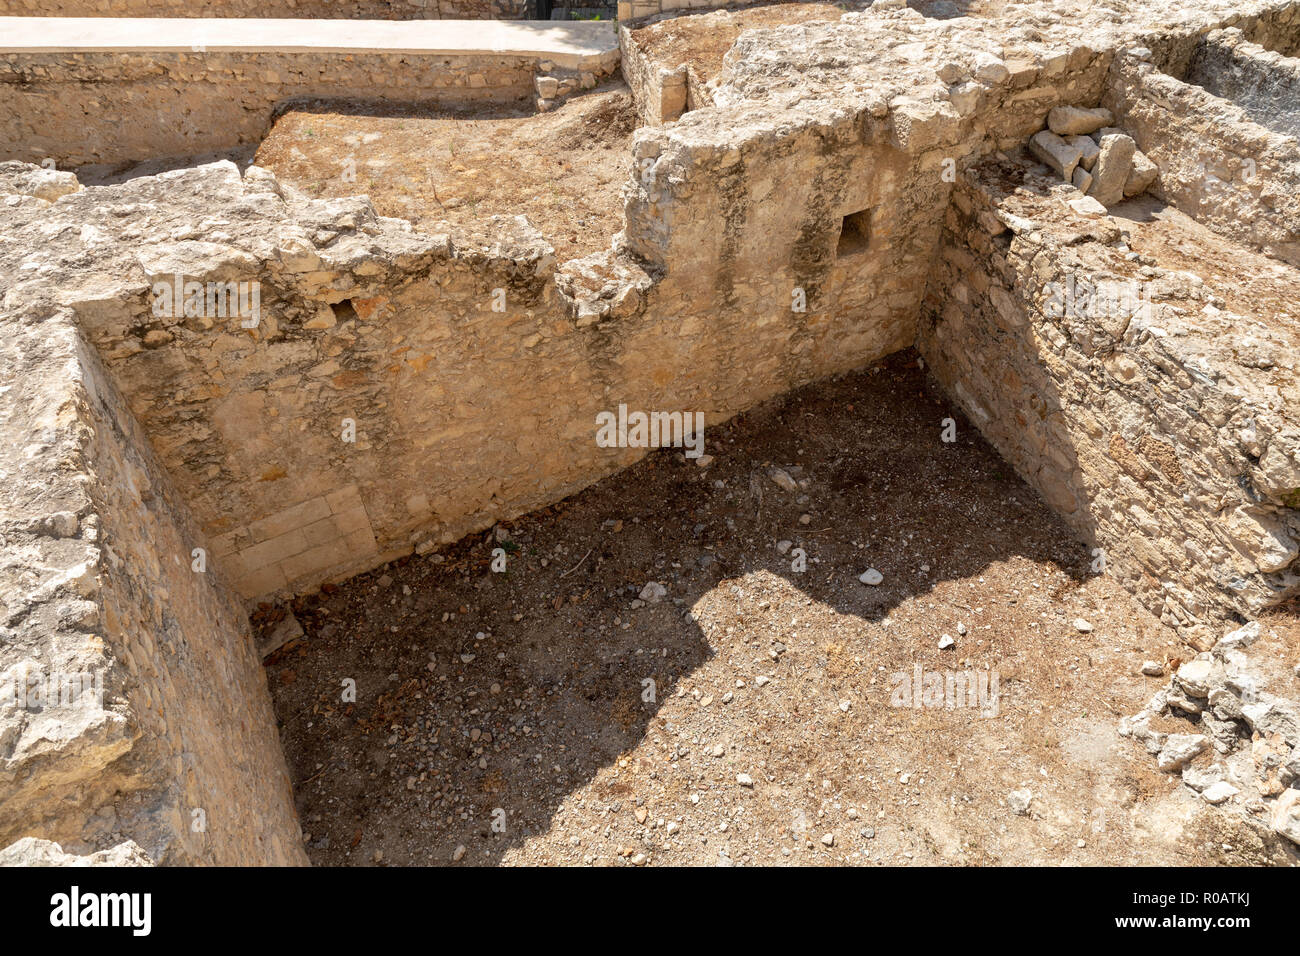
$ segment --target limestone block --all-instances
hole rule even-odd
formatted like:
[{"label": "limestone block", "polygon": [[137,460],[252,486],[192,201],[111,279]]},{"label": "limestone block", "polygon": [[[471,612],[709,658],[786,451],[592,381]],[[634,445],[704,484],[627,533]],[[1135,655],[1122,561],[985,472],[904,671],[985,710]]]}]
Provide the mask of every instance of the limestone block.
[{"label": "limestone block", "polygon": [[1121,201],[1124,197],[1124,187],[1132,167],[1132,159],[1137,147],[1132,138],[1123,133],[1114,133],[1101,137],[1100,150],[1093,173],[1094,177],[1089,194],[1103,205],[1108,207]]},{"label": "limestone block", "polygon": [[1079,134],[1063,137],[1068,144],[1079,148],[1082,154],[1080,164],[1084,170],[1089,171],[1093,169],[1100,150],[1096,142],[1091,136]]},{"label": "limestone block", "polygon": [[1045,130],[1034,135],[1030,141],[1030,148],[1032,153],[1056,172],[1067,182],[1072,180],[1074,171],[1082,159],[1082,150],[1069,144],[1055,133]]},{"label": "limestone block", "polygon": [[1050,131],[1061,136],[1076,134],[1088,134],[1109,125],[1115,120],[1110,110],[1103,108],[1089,109],[1072,106],[1057,106],[1049,111],[1047,124]]},{"label": "limestone block", "polygon": [[41,167],[34,167],[24,162],[0,162],[0,195],[8,193],[31,196],[51,203],[62,196],[79,191],[82,187],[73,173]]},{"label": "limestone block", "polygon": [[1159,168],[1143,153],[1139,150],[1134,151],[1131,170],[1125,182],[1123,193],[1125,198],[1138,195],[1146,191],[1155,181],[1159,173]]}]

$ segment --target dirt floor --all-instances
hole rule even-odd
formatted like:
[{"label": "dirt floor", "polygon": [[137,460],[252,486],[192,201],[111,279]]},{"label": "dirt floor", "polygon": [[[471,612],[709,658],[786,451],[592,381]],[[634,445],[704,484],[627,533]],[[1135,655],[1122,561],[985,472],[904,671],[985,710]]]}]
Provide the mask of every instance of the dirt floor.
[{"label": "dirt floor", "polygon": [[[866,372],[803,389],[708,431],[706,468],[667,448],[576,496],[434,555],[405,559],[293,604],[306,634],[269,658],[268,673],[310,856],[316,864],[943,864],[1258,863],[1269,856],[1250,832],[1196,798],[1115,729],[1164,683],[1138,674],[1143,661],[1186,657],[1170,632],[1107,577],[1090,571],[1090,553],[940,395],[907,351]],[[920,707],[897,706],[916,667],[927,673],[997,674],[997,693],[952,709],[921,695]],[[956,443],[940,442],[941,421],[950,415],[959,421]],[[1300,624],[1280,617],[1276,625],[1300,648]],[[1033,794],[1026,814],[1007,804],[1017,789]],[[254,619],[269,627],[286,609],[265,607]],[[639,598],[649,581],[667,589],[660,601]],[[496,547],[508,552],[504,574],[489,567]],[[858,580],[871,567],[884,576],[874,587]],[[347,680],[355,681],[355,702],[340,699]]]},{"label": "dirt floor", "polygon": [[1129,234],[1131,248],[1146,258],[1155,260],[1167,270],[1184,270],[1196,276],[1222,296],[1229,311],[1259,318],[1280,329],[1300,330],[1300,304],[1296,294],[1300,286],[1300,269],[1254,251],[1216,233],[1208,227],[1147,193],[1116,206],[1110,213]]},{"label": "dirt floor", "polygon": [[381,215],[408,219],[425,232],[463,228],[494,214],[523,215],[554,245],[559,261],[604,250],[624,224],[620,192],[629,175],[630,140],[635,121],[630,94],[620,81],[571,98],[551,112],[539,114],[524,110],[453,114],[410,111],[397,115],[378,115],[322,105],[293,110],[280,117],[257,150],[254,161],[314,198],[368,194]]}]

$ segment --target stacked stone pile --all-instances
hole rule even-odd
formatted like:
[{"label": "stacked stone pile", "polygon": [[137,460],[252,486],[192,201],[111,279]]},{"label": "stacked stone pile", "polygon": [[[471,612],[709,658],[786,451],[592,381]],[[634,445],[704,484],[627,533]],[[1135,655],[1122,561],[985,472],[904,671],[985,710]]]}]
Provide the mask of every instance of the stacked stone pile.
[{"label": "stacked stone pile", "polygon": [[[1168,685],[1157,693],[1140,713],[1121,721],[1119,734],[1139,741],[1155,756],[1160,770],[1180,774],[1184,784],[1210,804],[1234,807],[1296,844],[1300,844],[1300,701],[1264,691],[1271,678],[1244,652],[1262,636],[1258,621],[1225,635],[1212,649],[1179,666]],[[1163,716],[1184,719],[1195,732],[1171,733],[1152,728],[1152,721]],[[1164,670],[1157,662],[1147,662],[1142,673],[1154,676]],[[1291,676],[1300,680],[1299,665]],[[1212,751],[1211,759],[1196,759]]]},{"label": "stacked stone pile", "polygon": [[1085,108],[1073,106],[1060,106],[1052,109],[1047,116],[1047,128],[1034,135],[1029,144],[1032,153],[1067,181],[1106,208],[1146,191],[1158,177],[1158,167],[1137,149],[1135,141],[1121,129],[1112,126],[1114,115],[1106,108]]}]

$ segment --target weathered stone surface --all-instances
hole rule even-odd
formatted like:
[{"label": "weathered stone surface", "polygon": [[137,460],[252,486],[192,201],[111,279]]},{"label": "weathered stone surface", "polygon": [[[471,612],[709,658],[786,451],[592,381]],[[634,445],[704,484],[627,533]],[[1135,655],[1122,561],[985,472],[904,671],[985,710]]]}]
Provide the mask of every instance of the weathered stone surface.
[{"label": "weathered stone surface", "polygon": [[1101,137],[1099,154],[1094,168],[1094,177],[1089,194],[1103,205],[1109,207],[1118,203],[1124,198],[1124,188],[1132,169],[1132,159],[1137,147],[1134,140],[1126,134],[1113,133]]},{"label": "weathered stone surface", "polygon": [[1035,134],[1030,140],[1030,148],[1034,155],[1045,163],[1067,182],[1072,180],[1073,174],[1083,156],[1082,150],[1076,146],[1072,146],[1054,132],[1044,130]]},{"label": "weathered stone surface", "polygon": [[1100,150],[1099,146],[1093,137],[1081,134],[1064,137],[1065,141],[1070,145],[1079,149],[1081,153],[1080,165],[1084,170],[1089,171],[1093,169]]},{"label": "weathered stone surface", "polygon": [[1146,192],[1155,182],[1159,174],[1159,168],[1152,162],[1139,150],[1135,150],[1132,159],[1132,166],[1123,188],[1123,196],[1127,198]]},{"label": "weathered stone surface", "polygon": [[1208,748],[1210,740],[1202,735],[1180,734],[1170,734],[1157,756],[1157,765],[1161,770],[1168,771],[1180,770],[1183,766]]},{"label": "weathered stone surface", "polygon": [[1300,790],[1287,789],[1274,806],[1271,824],[1274,830],[1294,843],[1300,844]]},{"label": "weathered stone surface", "polygon": [[[1291,693],[1289,677],[1279,680],[1274,658],[1279,650],[1276,633],[1270,632],[1261,646],[1261,622],[1253,622],[1222,637],[1211,651],[1182,666],[1167,687],[1156,693],[1138,714],[1122,719],[1119,734],[1142,742],[1157,758],[1159,768],[1169,770],[1182,766],[1181,781],[1207,803],[1253,818],[1257,813],[1272,825],[1272,831],[1294,841],[1297,835],[1294,789],[1288,789],[1300,774],[1300,702],[1270,692],[1270,685]],[[1151,722],[1167,714],[1192,723],[1201,734],[1164,734],[1151,730]],[[1193,766],[1190,762],[1207,749],[1207,742],[1224,759],[1211,765]],[[1184,694],[1208,693],[1209,708],[1187,708]]]},{"label": "weathered stone surface", "polygon": [[77,191],[82,188],[75,175],[69,172],[35,166],[15,161],[0,162],[0,195],[13,194],[31,196],[51,203],[61,196]]},{"label": "weathered stone surface", "polygon": [[[1292,403],[1300,403],[1300,385],[1236,349],[1245,326],[1288,356],[1299,347],[1293,333],[1277,326],[1267,308],[1247,317],[1188,308],[1186,280],[1177,276],[1138,280],[1119,246],[1120,232],[1104,218],[1079,218],[1061,202],[1053,179],[991,163],[961,181],[931,287],[944,293],[926,307],[933,322],[922,324],[920,347],[930,367],[992,443],[1050,503],[1107,552],[1107,574],[1115,574],[1192,641],[1201,624],[1219,624],[1228,605],[1247,618],[1294,590],[1294,557],[1284,570],[1265,571],[1286,557],[1260,535],[1231,537],[1227,520],[1238,507],[1249,507],[1256,525],[1267,519],[1275,530],[1295,528],[1296,511],[1285,503],[1272,504],[1262,487],[1282,482],[1266,477],[1263,466],[1277,446],[1280,476],[1291,461]],[[1033,224],[1014,231],[1007,254],[976,256],[965,250],[995,248],[1007,220]],[[1234,410],[1210,428],[1192,424],[1208,406]],[[1250,420],[1259,444],[1243,447],[1240,435]],[[1177,547],[1134,545],[1140,538],[1154,542],[1168,534]],[[1196,500],[1223,501],[1218,510],[1202,511]],[[1007,180],[1023,184],[1014,195],[1005,191]],[[1217,370],[1191,378],[1188,367]],[[1027,406],[1042,409],[1032,416],[1016,411]],[[1274,399],[1277,384],[1292,398]],[[1216,464],[1190,467],[1194,459]]]},{"label": "weathered stone surface", "polygon": [[1059,136],[1092,133],[1114,122],[1114,116],[1110,110],[1103,108],[1084,108],[1073,106],[1056,106],[1048,113],[1047,125],[1049,130]]},{"label": "weathered stone surface", "polygon": [[1222,234],[1291,263],[1300,265],[1300,142],[1255,123],[1242,108],[1195,85],[1179,81],[1150,63],[1120,57],[1115,63],[1104,99],[1116,116],[1118,125],[1134,138],[1144,154],[1160,168],[1159,187],[1161,197]]},{"label": "weathered stone surface", "polygon": [[[93,855],[132,842],[156,863],[305,862],[264,676],[241,604],[216,574],[194,555],[204,542],[127,405],[68,309],[37,293],[31,273],[18,280],[25,294],[15,295],[14,271],[0,281],[6,334],[0,347],[0,377],[5,383],[0,429],[7,447],[24,450],[4,462],[0,507],[4,520],[0,588],[4,641],[0,648],[0,846],[31,836],[55,842],[68,854],[98,862],[128,862],[139,854],[119,850],[99,859]],[[77,297],[110,315],[124,289],[112,275],[77,274]],[[33,198],[7,209],[39,225],[90,189],[49,204]],[[63,863],[53,849],[28,843],[10,851],[9,859],[31,863],[33,853]],[[67,239],[83,249],[76,228]]]},{"label": "weathered stone surface", "polygon": [[57,843],[30,837],[26,837],[5,848],[0,849],[0,866],[41,867],[74,867],[101,866],[124,867],[153,865],[154,861],[134,842],[129,840],[109,849],[85,855],[66,853]]}]

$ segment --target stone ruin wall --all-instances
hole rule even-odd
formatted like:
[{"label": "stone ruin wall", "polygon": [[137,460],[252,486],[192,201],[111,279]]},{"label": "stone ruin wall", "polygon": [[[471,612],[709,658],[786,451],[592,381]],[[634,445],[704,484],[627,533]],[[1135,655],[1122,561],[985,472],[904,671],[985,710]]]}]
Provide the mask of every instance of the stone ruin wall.
[{"label": "stone ruin wall", "polygon": [[679,14],[738,6],[743,5],[727,0],[618,0],[617,13],[619,21],[637,20],[661,14],[673,13]]},{"label": "stone ruin wall", "polygon": [[175,490],[95,352],[83,341],[71,314],[48,299],[6,303],[6,337],[0,356],[0,378],[10,384],[1,426],[13,455],[6,460],[3,518],[4,564],[0,571],[0,678],[29,690],[56,675],[93,675],[103,688],[102,703],[87,695],[68,705],[27,708],[0,701],[0,846],[37,832],[75,856],[110,850],[135,862],[302,864],[305,860],[265,679],[243,607],[216,573],[194,573],[189,555],[200,538]]},{"label": "stone ruin wall", "polygon": [[528,19],[536,13],[528,0],[0,0],[0,16],[79,17],[211,17],[402,20],[411,19]]},{"label": "stone ruin wall", "polygon": [[[527,105],[535,98],[538,77],[556,69],[542,57],[525,53],[460,55],[359,54],[314,50],[279,52],[209,50],[201,53],[155,52],[0,53],[0,139],[13,144],[6,157],[39,164],[51,158],[63,168],[210,153],[256,144],[268,133],[277,109],[319,98],[362,103],[444,108]],[[582,82],[589,87],[618,68],[616,49],[582,64]]]},{"label": "stone ruin wall", "polygon": [[1183,79],[1204,89],[1210,94],[1237,103],[1256,122],[1292,138],[1300,137],[1300,61],[1247,41],[1240,30],[1231,29],[1211,32],[1198,47]]},{"label": "stone ruin wall", "polygon": [[[1214,293],[1177,272],[1149,281],[1125,257],[1119,229],[1107,220],[1084,226],[1067,215],[1051,184],[1022,169],[992,163],[963,178],[947,216],[942,255],[932,276],[919,347],[935,375],[999,452],[1088,543],[1105,550],[1109,572],[1201,651],[1219,634],[1210,626],[1230,611],[1250,619],[1300,586],[1295,567],[1300,530],[1300,433],[1296,413],[1300,387],[1282,358],[1300,345],[1294,333],[1270,328],[1256,319],[1204,310]],[[1066,291],[1107,281],[1139,283],[1150,314],[1112,314],[1105,305],[1069,307]],[[1023,181],[1036,196],[1007,196],[1004,180]]]},{"label": "stone ruin wall", "polygon": [[[247,599],[303,590],[532,510],[628,465],[646,451],[595,446],[595,412],[617,408],[702,410],[713,424],[766,398],[918,343],[935,373],[997,449],[1088,539],[1106,547],[1122,580],[1194,642],[1229,615],[1247,615],[1296,591],[1296,397],[1220,352],[1208,383],[1180,340],[1097,327],[1064,327],[1041,314],[1041,288],[1080,266],[1106,267],[1114,237],[1024,228],[1041,210],[1004,206],[975,174],[943,175],[1024,143],[1054,105],[1097,105],[1127,67],[1110,44],[1069,34],[995,57],[990,36],[949,34],[891,90],[773,109],[783,91],[762,69],[765,35],[745,34],[729,56],[718,104],[637,134],[626,191],[627,226],[609,251],[558,265],[547,242],[521,220],[486,223],[483,234],[429,236],[375,215],[367,200],[308,201],[262,171],[218,164],[66,195],[54,202],[9,198],[0,253],[5,316],[35,330],[4,353],[19,381],[47,338],[64,342],[74,373],[43,382],[74,396],[7,397],[10,427],[43,409],[85,406],[94,433],[57,433],[82,459],[67,475],[85,493],[71,536],[11,527],[9,603],[52,572],[46,603],[5,613],[18,634],[4,663],[70,648],[121,687],[89,741],[13,748],[6,788],[19,794],[0,842],[30,831],[31,818],[77,853],[136,843],[154,860],[301,862],[297,831],[262,676],[232,589]],[[260,282],[263,296],[260,326],[154,314],[151,284],[177,274],[201,281]],[[58,762],[87,789],[62,811],[31,784],[35,759]],[[770,31],[779,46],[795,37],[863,47],[878,26],[865,18],[847,26]],[[109,821],[94,813],[114,788],[140,795],[139,815]],[[30,515],[49,515],[48,488],[25,476]],[[229,747],[230,707],[239,705],[249,739]],[[861,216],[864,241],[841,247],[845,217]],[[200,576],[185,566],[193,547],[206,547],[212,567]],[[192,807],[209,811],[205,838],[184,827]],[[1142,109],[1112,100],[1139,138]],[[265,821],[256,834],[218,825],[234,818]],[[40,469],[50,456],[33,451],[22,467]],[[793,290],[806,293],[807,311],[791,310]],[[356,423],[356,442],[342,441],[344,418]],[[1240,437],[1248,411],[1256,444]]]},{"label": "stone ruin wall", "polygon": [[[1132,135],[1140,149],[1163,170],[1154,191],[1172,205],[1223,234],[1251,248],[1259,249],[1294,265],[1300,263],[1300,140],[1258,124],[1240,107],[1164,70],[1185,71],[1167,57],[1165,70],[1148,61],[1126,56],[1117,62],[1103,102],[1116,115],[1116,123]],[[1271,74],[1284,81],[1295,75],[1286,69],[1296,61]],[[1254,56],[1255,70],[1263,57]],[[1188,53],[1186,63],[1196,54]]]},{"label": "stone ruin wall", "polygon": [[[237,221],[244,233],[213,244],[196,228],[179,241],[143,246],[109,290],[69,304],[110,367],[203,529],[215,560],[246,598],[309,589],[417,549],[427,549],[555,500],[627,465],[644,452],[599,449],[594,442],[595,414],[616,407],[695,410],[717,423],[772,395],[866,363],[910,345],[945,206],[942,160],[1024,137],[1053,104],[1098,97],[1108,55],[1085,48],[1054,63],[1051,84],[1034,84],[1037,67],[1017,68],[993,127],[907,104],[893,116],[872,117],[870,106],[810,120],[779,138],[760,125],[739,141],[717,114],[695,114],[671,130],[644,130],[636,143],[621,250],[557,266],[544,239],[517,223],[497,222],[481,236],[425,237],[376,217],[366,201],[284,201],[268,179],[241,182],[231,165],[182,175],[146,198],[128,184],[113,191],[131,209],[144,197],[177,217],[216,197],[231,208],[205,211],[214,222]],[[260,282],[264,326],[256,331],[151,316],[149,288],[178,274],[197,281]],[[847,254],[836,251],[844,216],[865,213],[871,241]],[[103,214],[94,220],[110,236],[154,233],[147,222]],[[356,443],[340,440],[344,418],[356,422]],[[808,299],[805,313],[791,310],[796,288]],[[506,311],[493,312],[495,289],[505,290]]]}]

